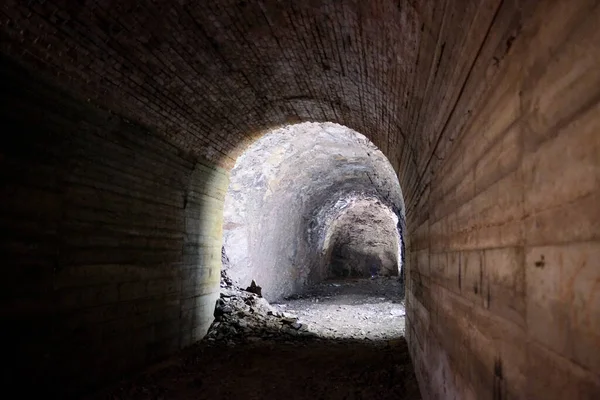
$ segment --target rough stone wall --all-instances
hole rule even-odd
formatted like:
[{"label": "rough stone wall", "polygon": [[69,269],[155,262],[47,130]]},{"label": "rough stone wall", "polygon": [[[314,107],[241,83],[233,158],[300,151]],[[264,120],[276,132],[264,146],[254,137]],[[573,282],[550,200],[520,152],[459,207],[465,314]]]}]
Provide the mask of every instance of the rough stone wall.
[{"label": "rough stone wall", "polygon": [[385,205],[376,199],[363,199],[359,198],[351,200],[348,205],[335,216],[335,220],[329,226],[324,246],[326,254],[328,277],[345,277],[352,276],[369,277],[376,274],[387,276],[398,275],[399,271],[400,255],[399,251],[400,239],[397,227],[398,217]]},{"label": "rough stone wall", "polygon": [[202,338],[211,322],[220,276],[221,211],[228,180],[225,171],[180,151],[151,131],[104,110],[76,101],[3,62],[0,74],[0,115],[3,133],[0,142],[1,209],[3,277],[1,281],[3,334],[11,366],[2,377],[4,385],[18,384],[18,393],[25,396],[30,389],[57,395],[98,385],[167,355]]},{"label": "rough stone wall", "polygon": [[[394,215],[389,209],[394,206],[402,216],[404,208],[401,190],[394,170],[384,155],[364,136],[343,126],[331,123],[302,123],[281,127],[268,133],[258,140],[238,159],[232,172],[224,210],[224,247],[229,259],[228,274],[240,286],[247,287],[253,279],[263,288],[262,295],[271,301],[303,290],[307,284],[314,283],[327,277],[327,249],[324,243],[327,236],[331,236],[339,228],[333,222],[342,210],[342,199],[361,197],[377,200],[389,214],[379,215],[383,221],[363,221],[363,224],[380,222],[382,227],[391,227],[391,237],[381,238],[383,229],[372,229],[370,241],[384,242],[394,249],[396,259],[398,238],[395,229]],[[373,242],[370,252],[385,258],[384,251]]]},{"label": "rough stone wall", "polygon": [[[107,222],[93,222],[94,230],[71,232],[63,221],[74,221],[63,201],[72,196],[107,219],[118,214],[122,230],[100,237],[107,242],[145,221],[167,222],[163,209],[137,216],[139,185],[149,185],[151,198],[174,195],[167,165],[174,156],[189,174],[199,156],[228,168],[251,141],[265,129],[291,121],[335,121],[365,134],[384,152],[398,173],[407,206],[407,332],[423,395],[432,398],[596,398],[599,390],[598,325],[599,155],[599,2],[591,0],[520,1],[516,0],[399,2],[390,0],[155,2],[135,1],[59,2],[6,0],[0,7],[0,52],[64,89],[82,103],[103,108],[147,128],[129,137],[143,151],[123,152],[113,159],[109,148],[79,138],[105,133],[106,120],[89,111],[78,114],[58,100],[36,103],[45,97],[21,79],[3,79],[1,84],[15,88],[2,97],[4,119],[21,121],[2,139],[3,209],[3,247],[9,256],[1,309],[12,327],[22,331],[65,332],[74,324],[93,331],[81,346],[91,351],[66,365],[83,380],[100,380],[119,370],[114,364],[145,362],[153,347],[132,349],[118,338],[106,339],[106,347],[93,346],[93,335],[109,327],[92,325],[124,307],[99,305],[88,313],[71,312],[72,324],[54,312],[54,260],[71,241],[94,240]],[[93,195],[70,194],[68,176],[81,170],[74,161],[82,154],[95,154],[102,162],[114,162],[100,173],[101,161],[88,166],[85,175],[99,185]],[[143,252],[154,247],[146,238],[145,245],[131,247],[127,260],[174,261],[179,256]],[[127,200],[113,199],[106,203],[120,208],[121,214],[94,205],[114,193],[113,184],[125,188]],[[159,300],[160,321],[176,321],[177,307]],[[74,270],[73,285],[83,288],[94,281],[83,268]],[[163,327],[143,328],[139,334],[160,337],[179,323],[165,323]],[[41,346],[23,358],[23,365],[37,365],[47,347]],[[102,250],[84,257],[94,266],[114,253]],[[143,162],[145,150],[161,158],[153,167]],[[64,119],[77,118],[75,128],[41,129],[65,124]],[[29,90],[30,96],[25,107],[16,100]],[[154,171],[159,184],[140,178]],[[133,281],[149,290],[149,277]],[[139,165],[137,173],[113,172]],[[35,139],[4,146],[34,133]],[[119,133],[137,126],[121,122]],[[218,199],[220,190],[209,190],[206,196]],[[202,216],[215,218],[205,205]],[[163,298],[169,289],[163,287],[157,291]],[[123,337],[134,338],[128,328]],[[71,374],[58,369],[53,375]]]}]

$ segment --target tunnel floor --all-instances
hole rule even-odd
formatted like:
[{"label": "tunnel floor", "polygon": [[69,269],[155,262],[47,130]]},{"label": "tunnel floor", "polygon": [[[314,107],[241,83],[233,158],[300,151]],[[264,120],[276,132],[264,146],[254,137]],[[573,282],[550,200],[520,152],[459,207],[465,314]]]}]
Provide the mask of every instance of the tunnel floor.
[{"label": "tunnel floor", "polygon": [[395,278],[349,279],[323,282],[303,294],[272,305],[257,295],[229,286],[222,288],[221,299],[216,308],[216,318],[206,338],[197,344],[133,377],[93,395],[88,399],[288,399],[389,399],[404,400],[421,398],[404,337],[404,307],[401,300],[401,285]]},{"label": "tunnel floor", "polygon": [[397,338],[404,335],[405,321],[405,311],[402,295],[402,284],[394,277],[378,277],[374,279],[351,279],[329,280],[314,286],[303,294],[292,296],[284,301],[272,304],[275,309],[288,312],[298,316],[300,321],[307,324],[309,330],[321,337],[334,338],[381,340]]},{"label": "tunnel floor", "polygon": [[406,343],[403,338],[392,341],[366,341],[334,339],[304,338],[300,337],[282,342],[271,340],[231,347],[222,342],[214,344],[204,341],[168,360],[149,369],[134,379],[124,382],[109,391],[90,397],[94,399],[285,399],[387,399],[404,400],[421,398],[409,357]]}]

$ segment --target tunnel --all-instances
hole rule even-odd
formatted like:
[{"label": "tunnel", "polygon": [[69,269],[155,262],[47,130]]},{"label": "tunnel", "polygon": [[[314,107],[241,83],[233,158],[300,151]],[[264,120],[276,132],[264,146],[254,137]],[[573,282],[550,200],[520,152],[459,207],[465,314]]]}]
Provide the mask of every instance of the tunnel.
[{"label": "tunnel", "polygon": [[363,277],[373,275],[398,275],[399,265],[400,235],[399,230],[405,217],[402,194],[396,174],[388,160],[368,139],[359,133],[336,123],[307,123],[288,125],[268,132],[248,148],[238,159],[230,175],[230,181],[225,199],[223,217],[223,249],[228,260],[224,267],[233,281],[245,288],[254,280],[259,283],[267,300],[276,300],[302,291],[306,286],[329,278],[349,276]]},{"label": "tunnel", "polygon": [[[241,285],[264,285],[264,301],[275,301],[335,275],[369,275],[368,267],[375,263],[356,245],[377,236],[387,240],[377,252],[378,272],[391,282],[401,282],[406,312],[403,343],[422,399],[600,399],[600,67],[600,4],[592,0],[423,0],[323,0],[107,1],[7,0],[0,5],[0,89],[2,128],[0,155],[3,275],[1,305],[7,373],[2,376],[4,387],[59,398],[80,398],[201,344],[214,322],[225,269]],[[313,132],[286,135],[298,147],[290,153],[282,142],[250,155],[278,133],[303,125]],[[230,199],[256,176],[268,179],[254,188],[256,202],[241,206]],[[327,390],[336,384],[324,376],[307,378],[304,389]],[[241,250],[239,238],[256,229],[272,232]],[[261,172],[236,174],[236,166],[253,157]],[[263,213],[236,229],[242,206]],[[301,158],[310,139],[325,151],[322,156]],[[335,358],[340,364],[359,344]],[[274,370],[287,361],[283,357],[271,363]],[[335,147],[347,139],[350,145],[338,152]],[[203,365],[200,354],[191,365]]]}]

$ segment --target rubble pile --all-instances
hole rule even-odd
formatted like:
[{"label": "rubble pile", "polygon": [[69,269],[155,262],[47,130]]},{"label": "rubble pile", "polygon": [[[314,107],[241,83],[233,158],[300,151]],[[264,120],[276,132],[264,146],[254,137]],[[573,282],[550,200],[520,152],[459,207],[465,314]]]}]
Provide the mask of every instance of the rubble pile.
[{"label": "rubble pile", "polygon": [[245,290],[235,285],[228,277],[225,271],[221,273],[221,290],[220,297],[216,303],[214,313],[215,320],[210,327],[205,340],[211,342],[224,341],[231,345],[241,342],[249,342],[263,340],[287,340],[293,337],[315,337],[315,333],[311,332],[306,324],[299,321],[297,316],[286,312],[279,311],[270,305],[265,299],[260,296],[260,288],[255,282]]}]

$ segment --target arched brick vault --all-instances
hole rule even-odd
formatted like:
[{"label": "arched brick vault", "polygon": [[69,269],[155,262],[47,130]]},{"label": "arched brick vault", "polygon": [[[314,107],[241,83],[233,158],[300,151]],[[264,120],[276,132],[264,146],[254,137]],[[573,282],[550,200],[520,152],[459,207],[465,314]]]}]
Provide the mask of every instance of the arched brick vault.
[{"label": "arched brick vault", "polygon": [[[28,6],[16,1],[5,5],[3,52],[27,63],[38,65],[62,81],[68,81],[76,93],[95,103],[107,106],[132,119],[157,130],[177,145],[225,166],[231,166],[248,135],[290,121],[335,121],[367,135],[390,159],[401,175],[401,183],[415,187],[422,184],[423,177],[409,175],[428,163],[440,130],[458,96],[461,85],[439,85],[445,81],[464,81],[498,9],[499,2],[487,2],[480,7],[478,2],[427,3],[423,5],[389,1],[337,2],[160,2],[151,6],[138,2],[108,2],[85,6],[44,2]],[[507,30],[507,35],[517,28],[515,20]],[[489,44],[492,51],[498,45],[499,37]],[[433,91],[440,91],[441,96],[430,96]],[[465,55],[454,51],[464,47]],[[425,118],[434,111],[436,118]]]},{"label": "arched brick vault", "polygon": [[[385,153],[398,173],[405,198],[407,221],[407,335],[424,396],[471,398],[592,398],[599,390],[598,311],[595,261],[599,255],[599,114],[600,13],[597,1],[332,1],[94,2],[5,0],[0,9],[2,68],[2,115],[8,133],[2,137],[3,220],[8,277],[3,283],[3,313],[15,324],[15,349],[24,349],[19,366],[40,380],[95,385],[201,338],[209,317],[218,268],[219,209],[230,166],[253,137],[283,123],[309,120],[338,122],[366,135]],[[51,339],[25,341],[23,335],[42,330],[52,331]]]}]

